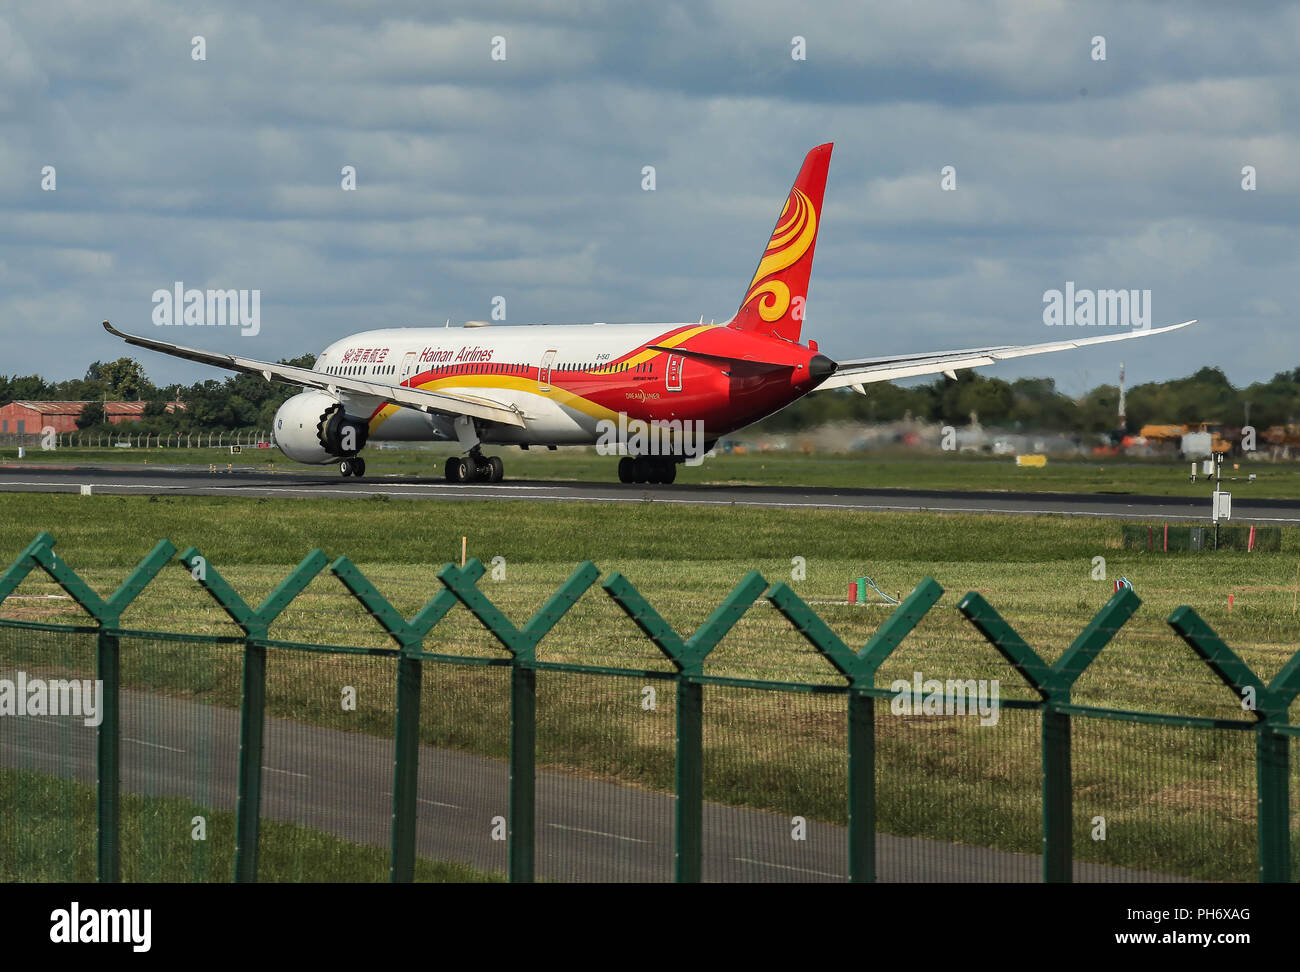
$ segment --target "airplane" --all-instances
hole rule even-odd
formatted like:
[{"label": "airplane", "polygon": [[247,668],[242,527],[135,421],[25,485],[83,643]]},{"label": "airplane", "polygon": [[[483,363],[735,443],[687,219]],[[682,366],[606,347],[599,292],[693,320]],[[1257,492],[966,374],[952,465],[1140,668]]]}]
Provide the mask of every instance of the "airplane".
[{"label": "airplane", "polygon": [[901,354],[836,361],[821,353],[815,340],[799,343],[833,142],[807,153],[736,314],[724,323],[534,325],[395,328],[357,332],[327,346],[310,369],[268,362],[123,333],[104,320],[104,328],[130,345],[307,389],[284,402],[274,417],[273,443],[290,459],[307,464],[337,463],[342,476],[365,475],[364,446],[375,441],[455,441],[461,454],[447,459],[443,472],[450,483],[501,482],[505,471],[501,457],[483,455],[483,445],[520,446],[598,445],[598,451],[619,455],[618,478],[625,483],[673,483],[680,462],[697,463],[720,437],[758,421],[814,391],[848,387],[863,395],[869,383],[930,374],[947,374],[1014,358],[1162,334],[1196,322],[1021,346],[1003,345],[942,352]]}]

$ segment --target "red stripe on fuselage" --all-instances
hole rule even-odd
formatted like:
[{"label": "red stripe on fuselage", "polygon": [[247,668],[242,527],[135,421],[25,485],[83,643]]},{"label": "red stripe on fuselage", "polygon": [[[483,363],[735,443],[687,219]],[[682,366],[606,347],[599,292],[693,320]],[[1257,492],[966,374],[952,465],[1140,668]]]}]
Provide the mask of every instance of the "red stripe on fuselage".
[{"label": "red stripe on fuselage", "polygon": [[[680,390],[668,390],[667,361],[673,350],[648,350],[697,325],[678,327],[593,369],[580,372],[551,367],[549,385],[613,412],[624,412],[631,420],[702,420],[710,436],[725,434],[775,412],[811,389],[807,368],[814,351],[791,342],[726,327],[712,327],[683,341],[678,347],[731,360],[711,361],[680,355]],[[446,380],[445,390],[453,394],[458,390],[454,380],[463,377],[509,378],[517,381],[540,382],[540,366],[526,365],[519,371],[498,372],[488,362],[448,365],[446,372],[432,368],[401,382],[413,388]],[[608,371],[642,356],[649,369],[640,375],[635,366],[624,370]],[[477,384],[464,386],[465,392],[491,395],[492,385]],[[382,405],[372,413],[372,419],[383,409]],[[501,385],[508,391],[514,383]]]}]

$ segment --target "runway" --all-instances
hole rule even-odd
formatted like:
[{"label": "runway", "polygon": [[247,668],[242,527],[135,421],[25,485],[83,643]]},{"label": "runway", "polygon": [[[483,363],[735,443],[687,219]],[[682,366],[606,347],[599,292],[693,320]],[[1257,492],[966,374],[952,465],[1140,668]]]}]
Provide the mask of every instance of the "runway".
[{"label": "runway", "polygon": [[[399,500],[632,503],[653,502],[699,506],[734,506],[910,512],[1058,515],[1127,519],[1209,521],[1210,512],[1209,490],[1204,497],[1170,497],[1130,494],[1047,493],[870,488],[759,486],[677,484],[669,486],[608,483],[511,480],[498,484],[449,484],[440,478],[397,476],[351,479],[328,473],[293,469],[270,472],[247,467],[211,472],[204,467],[153,465],[147,466],[82,465],[72,466],[0,463],[0,492],[79,493],[88,486],[93,494],[128,495],[174,495],[354,499],[380,495]],[[1300,500],[1250,499],[1242,489],[1233,495],[1233,520],[1275,525],[1300,524]]]}]

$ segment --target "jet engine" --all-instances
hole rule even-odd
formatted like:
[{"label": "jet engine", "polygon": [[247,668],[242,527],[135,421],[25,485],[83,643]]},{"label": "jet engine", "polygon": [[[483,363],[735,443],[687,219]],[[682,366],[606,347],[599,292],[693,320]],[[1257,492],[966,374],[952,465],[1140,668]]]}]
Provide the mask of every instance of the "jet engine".
[{"label": "jet engine", "polygon": [[364,446],[368,437],[369,425],[365,419],[347,415],[343,404],[331,396],[319,391],[305,391],[285,401],[277,411],[274,423],[274,440],[277,447],[289,458],[304,464],[325,464],[339,458],[356,456]]}]

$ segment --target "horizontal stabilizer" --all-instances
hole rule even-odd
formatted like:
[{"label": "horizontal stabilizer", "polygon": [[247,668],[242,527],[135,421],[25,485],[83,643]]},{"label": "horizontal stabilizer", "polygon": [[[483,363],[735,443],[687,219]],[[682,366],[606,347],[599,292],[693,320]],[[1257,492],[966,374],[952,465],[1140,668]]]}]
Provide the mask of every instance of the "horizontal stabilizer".
[{"label": "horizontal stabilizer", "polygon": [[990,365],[1003,360],[1120,341],[1144,338],[1176,330],[1194,324],[1196,319],[1150,330],[1135,330],[1122,333],[1020,346],[1007,345],[942,352],[903,355],[841,361],[834,373],[815,390],[842,387],[853,387],[860,392],[863,384],[933,374],[955,374],[956,370]]}]

